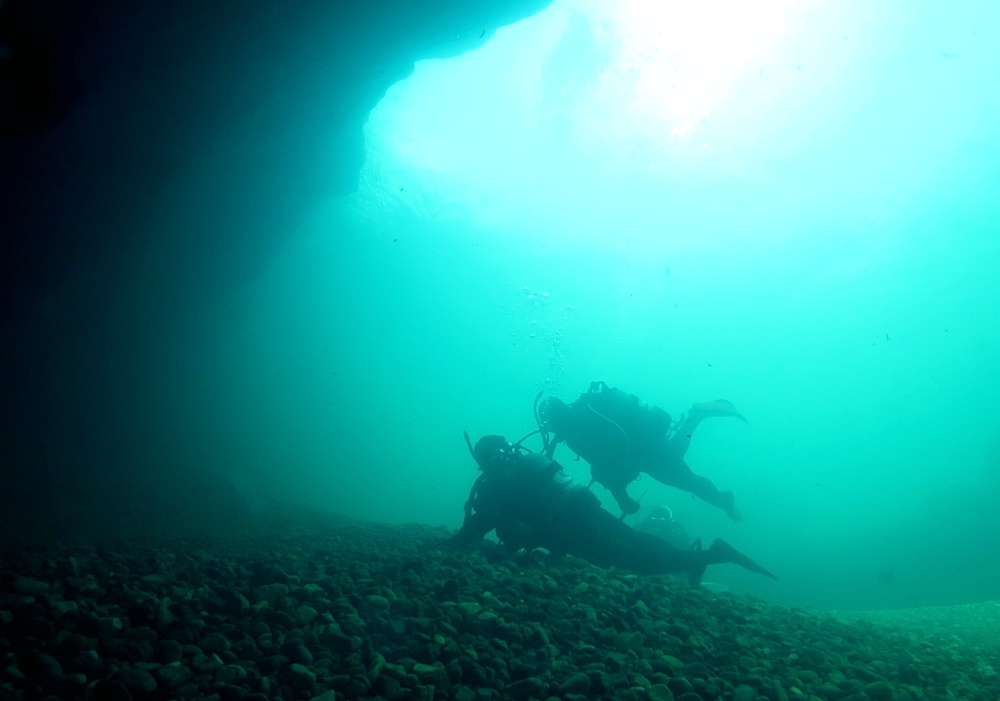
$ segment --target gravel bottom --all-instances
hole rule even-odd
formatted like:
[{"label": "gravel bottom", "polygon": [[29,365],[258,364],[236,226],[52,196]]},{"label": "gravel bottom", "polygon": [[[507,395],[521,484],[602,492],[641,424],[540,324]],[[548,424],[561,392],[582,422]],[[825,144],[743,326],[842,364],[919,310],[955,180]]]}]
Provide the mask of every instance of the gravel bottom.
[{"label": "gravel bottom", "polygon": [[942,647],[953,647],[975,650],[984,658],[983,665],[988,664],[991,656],[994,667],[1000,659],[1000,600],[974,604],[871,611],[862,611],[836,614],[839,619],[849,622],[866,621],[932,641]]},{"label": "gravel bottom", "polygon": [[997,654],[931,630],[853,620],[773,606],[756,599],[708,592],[665,577],[642,577],[596,568],[580,560],[529,553],[505,560],[489,542],[463,552],[434,548],[448,531],[421,526],[349,525],[317,517],[309,521],[270,520],[238,534],[156,541],[135,539],[96,547],[54,545],[7,549],[0,553],[0,701],[67,700],[107,701],[201,699],[216,701],[339,701],[359,699],[394,701],[471,701],[615,699],[621,701],[889,701],[956,698],[988,701],[1000,698]]}]

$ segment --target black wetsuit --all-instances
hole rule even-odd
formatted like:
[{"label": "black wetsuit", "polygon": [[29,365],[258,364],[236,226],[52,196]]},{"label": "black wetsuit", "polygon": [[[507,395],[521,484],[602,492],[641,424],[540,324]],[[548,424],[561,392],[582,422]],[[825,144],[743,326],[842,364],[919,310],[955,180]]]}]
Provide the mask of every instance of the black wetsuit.
[{"label": "black wetsuit", "polygon": [[661,574],[688,572],[698,579],[707,565],[731,561],[772,577],[748,559],[721,541],[708,550],[680,550],[653,535],[636,531],[602,508],[596,495],[570,478],[557,463],[540,454],[511,452],[502,462],[492,465],[477,481],[470,496],[463,525],[451,541],[452,545],[477,542],[494,529],[503,544],[517,548],[544,548],[557,555],[570,554],[599,566],[626,569],[639,574]]},{"label": "black wetsuit", "polygon": [[651,534],[663,540],[680,549],[687,549],[691,547],[692,541],[681,524],[668,517],[655,518],[648,517],[636,524],[635,529],[640,532]]},{"label": "black wetsuit", "polygon": [[710,479],[694,473],[684,459],[694,426],[683,425],[671,435],[671,416],[659,407],[648,405],[635,396],[600,383],[594,383],[589,391],[572,403],[557,402],[559,410],[551,413],[545,428],[553,433],[548,452],[550,458],[559,442],[564,442],[575,453],[589,463],[593,479],[610,491],[621,508],[628,513],[637,512],[638,506],[628,495],[626,487],[644,472],[663,484],[681,489],[729,512],[733,509],[731,494],[721,492]]}]

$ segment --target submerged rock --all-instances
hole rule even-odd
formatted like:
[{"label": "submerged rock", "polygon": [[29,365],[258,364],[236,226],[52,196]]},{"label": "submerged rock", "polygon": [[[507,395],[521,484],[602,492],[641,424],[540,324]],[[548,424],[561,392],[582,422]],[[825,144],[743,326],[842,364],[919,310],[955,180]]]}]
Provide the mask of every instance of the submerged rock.
[{"label": "submerged rock", "polygon": [[189,668],[179,664],[170,664],[159,667],[155,672],[155,675],[162,684],[168,689],[175,689],[180,687],[187,683],[192,678],[193,674]]},{"label": "submerged rock", "polygon": [[11,588],[15,593],[27,596],[36,596],[42,594],[48,593],[50,589],[50,585],[46,582],[22,576],[17,576],[14,580]]},{"label": "submerged rock", "polygon": [[[591,685],[590,679],[585,673],[579,672],[575,672],[568,677],[559,685],[558,690],[560,695],[571,694],[576,694],[585,695],[589,693]],[[657,698],[652,701],[662,701]]]},{"label": "submerged rock", "polygon": [[[16,562],[37,562],[38,553],[3,552],[6,590],[0,593],[0,701],[52,697],[90,701],[196,700],[225,701],[349,701],[380,698],[386,701],[584,701],[595,698],[618,701],[918,701],[933,698],[999,698],[1000,688],[982,638],[975,647],[953,642],[945,649],[928,636],[770,606],[760,601],[707,593],[664,577],[640,577],[597,569],[582,561],[533,553],[500,560],[489,546],[462,551],[437,551],[428,545],[446,534],[436,529],[369,525],[244,536],[231,542],[222,540],[73,552],[78,568],[52,566],[62,579],[38,580],[37,569],[18,572]],[[67,551],[49,554],[52,563],[67,562]]]}]

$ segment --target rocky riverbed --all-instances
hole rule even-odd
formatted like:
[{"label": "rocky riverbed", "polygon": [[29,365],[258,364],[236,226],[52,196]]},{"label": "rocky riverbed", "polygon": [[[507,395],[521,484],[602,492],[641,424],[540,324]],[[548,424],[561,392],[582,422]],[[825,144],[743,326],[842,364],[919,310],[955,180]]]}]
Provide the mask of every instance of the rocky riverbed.
[{"label": "rocky riverbed", "polygon": [[123,538],[121,542],[87,546],[51,545],[6,549],[0,555],[0,701],[60,700],[131,701],[208,698],[212,701],[339,701],[359,699],[394,701],[582,701],[596,698],[623,701],[895,701],[954,698],[986,701],[1000,698],[999,662],[980,646],[941,643],[940,636],[768,605],[762,601],[693,589],[676,580],[601,570],[579,560],[532,553],[503,559],[491,544],[458,553],[434,547],[449,532],[422,526],[347,525],[322,521],[264,524],[241,533],[170,540]]}]

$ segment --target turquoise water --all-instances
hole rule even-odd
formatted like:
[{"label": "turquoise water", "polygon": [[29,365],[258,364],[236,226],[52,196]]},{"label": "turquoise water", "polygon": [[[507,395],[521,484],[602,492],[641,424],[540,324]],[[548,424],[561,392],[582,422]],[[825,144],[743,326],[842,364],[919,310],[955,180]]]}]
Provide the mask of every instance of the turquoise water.
[{"label": "turquoise water", "polygon": [[[365,130],[367,157],[357,192],[307,212],[285,250],[212,332],[223,339],[199,373],[220,390],[201,394],[191,419],[214,427],[199,450],[218,459],[253,510],[287,500],[367,519],[458,526],[475,470],[461,436],[501,432],[513,440],[533,429],[532,400],[539,390],[571,401],[595,379],[620,387],[679,416],[697,401],[727,398],[750,420],[713,419],[700,426],[687,459],[695,471],[735,492],[746,521],[738,524],[688,495],[642,477],[629,491],[645,505],[666,504],[694,536],[725,538],[779,575],[777,584],[733,568],[716,568],[712,578],[734,590],[801,606],[855,608],[960,603],[1000,597],[1000,522],[993,503],[1000,492],[1000,411],[998,405],[1000,214],[1000,43],[1000,7],[992,3],[778,3],[758,6],[613,3],[559,2],[541,14],[485,37],[481,48],[456,59],[423,61],[374,108]],[[563,447],[557,455],[574,477],[589,482],[586,466]],[[593,486],[609,510],[618,513],[606,490]]]}]

